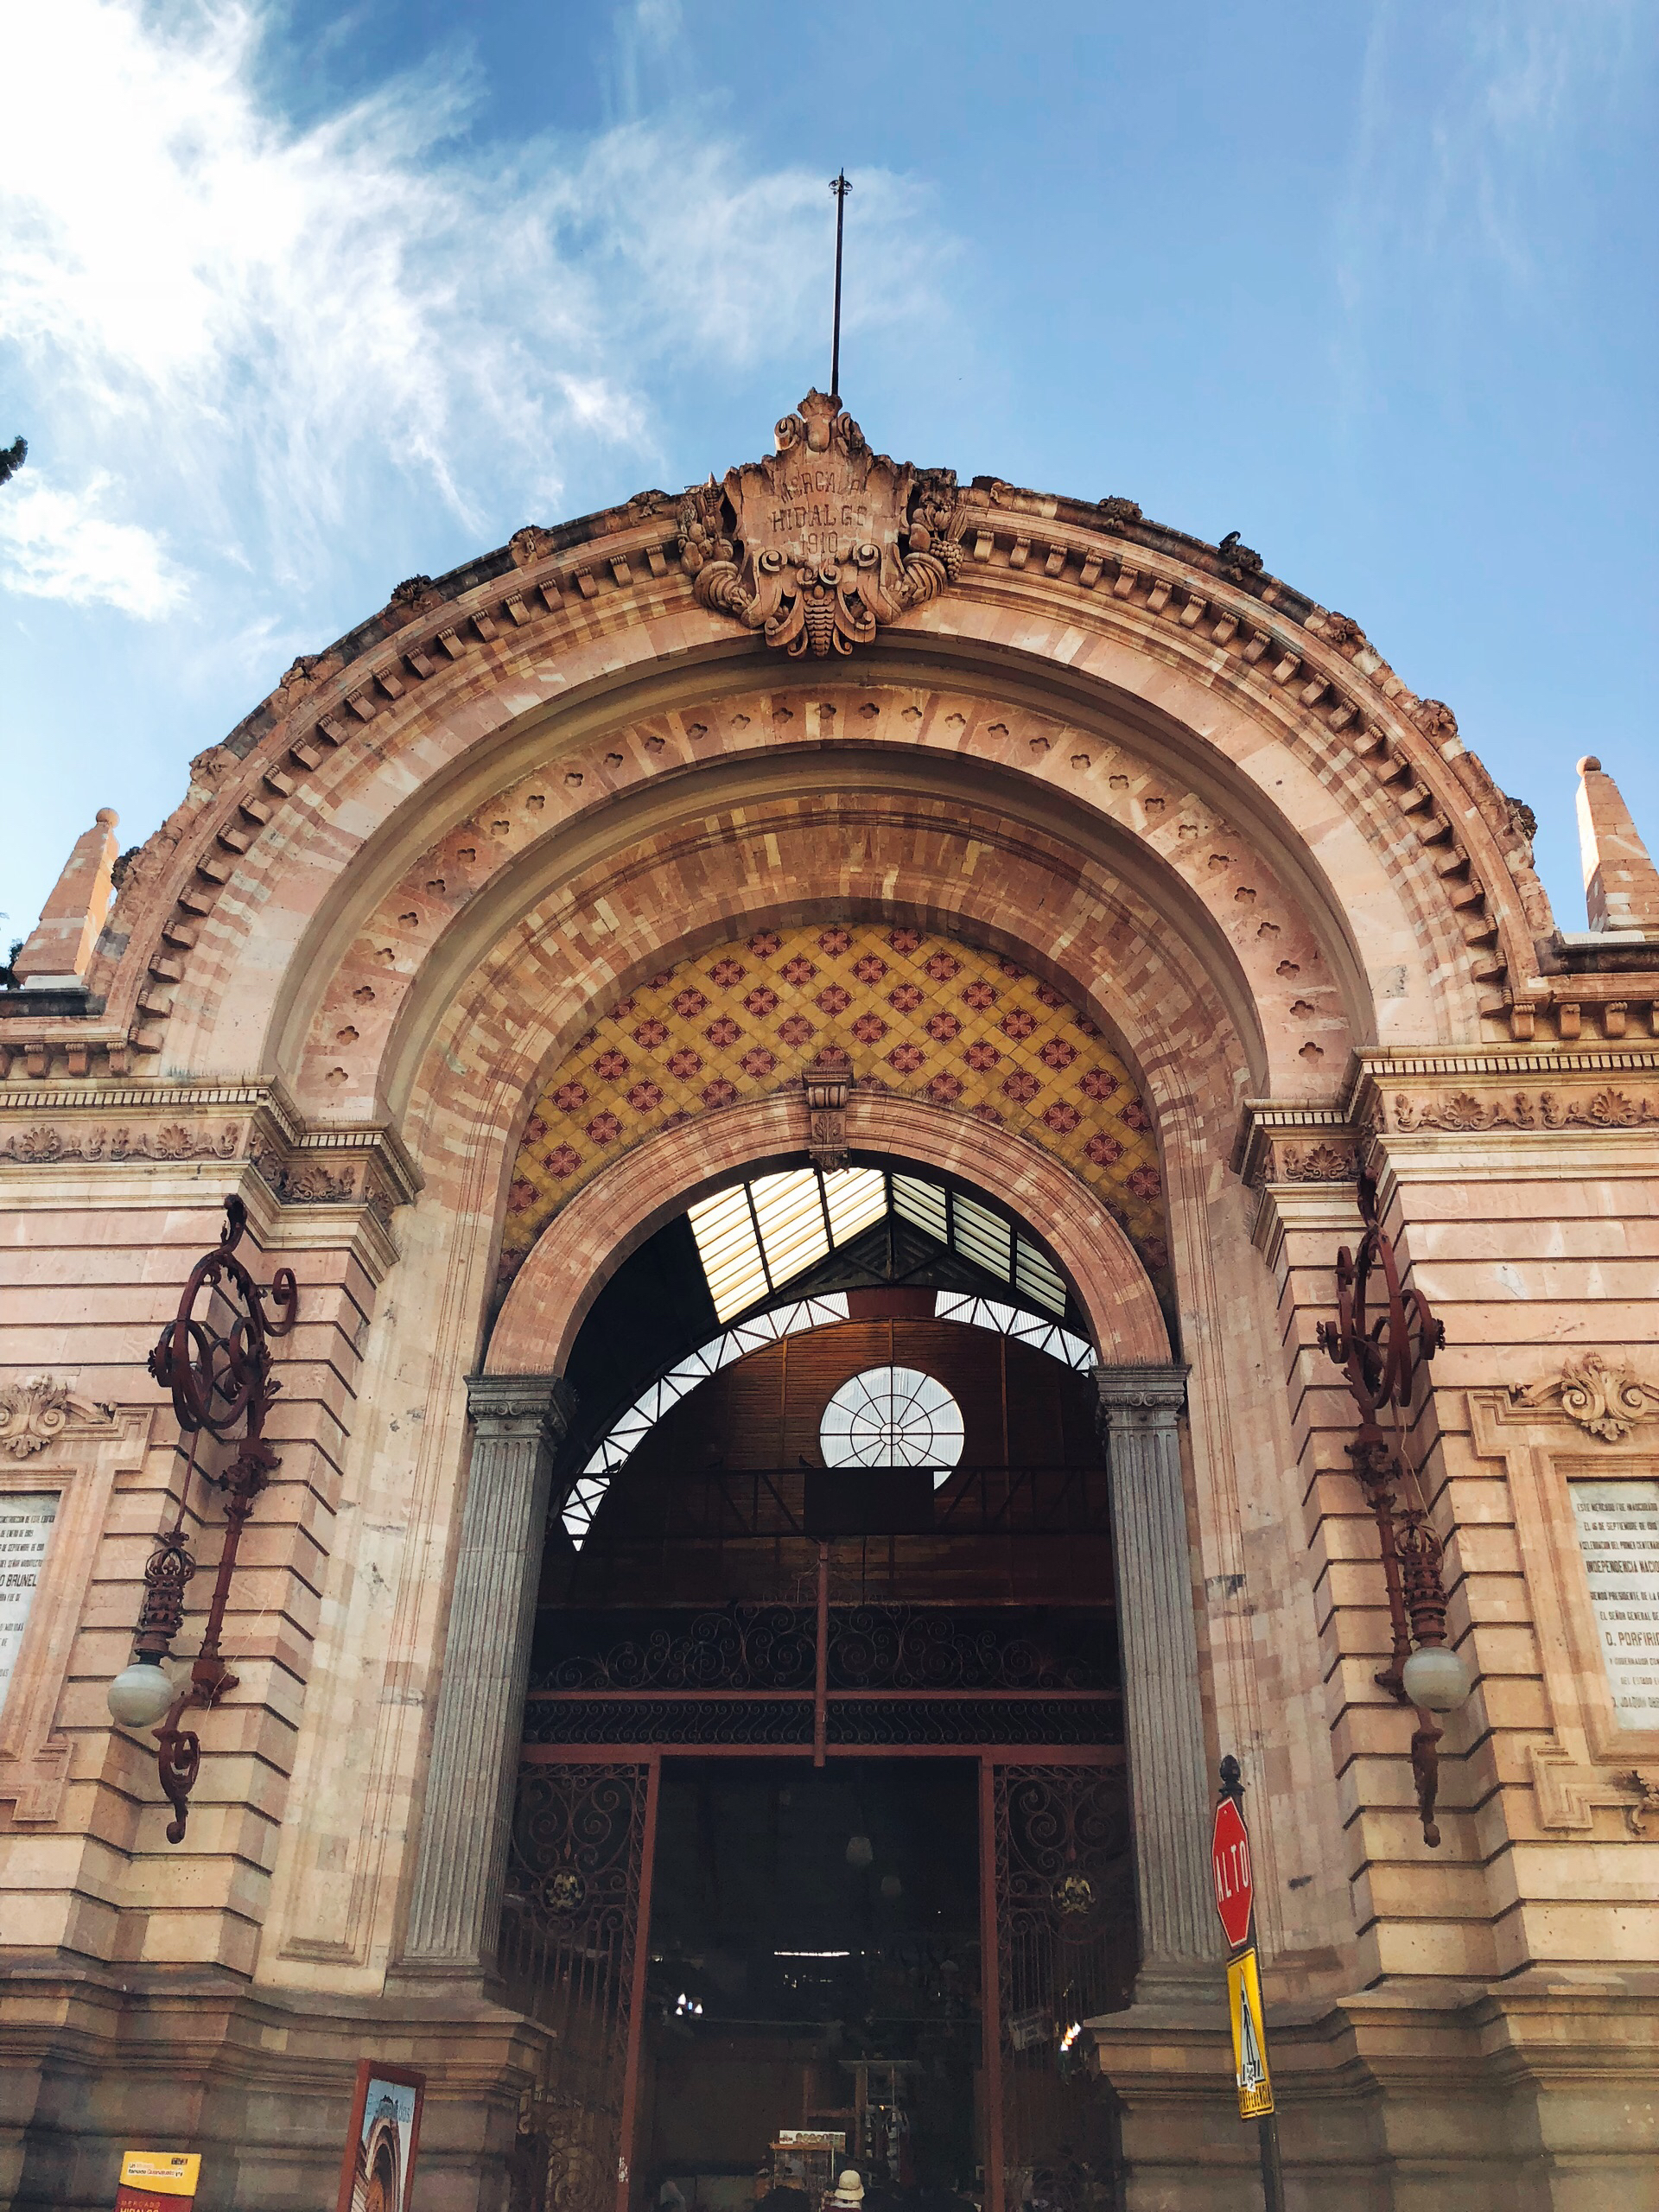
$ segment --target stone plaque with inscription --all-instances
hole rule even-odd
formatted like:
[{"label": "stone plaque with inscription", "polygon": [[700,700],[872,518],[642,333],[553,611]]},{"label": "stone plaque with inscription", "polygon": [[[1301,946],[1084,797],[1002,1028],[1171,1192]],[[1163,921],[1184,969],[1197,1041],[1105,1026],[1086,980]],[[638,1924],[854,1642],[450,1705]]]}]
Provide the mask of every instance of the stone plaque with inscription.
[{"label": "stone plaque with inscription", "polygon": [[25,1494],[0,1494],[0,1710],[3,1707],[38,1583],[41,1568],[60,1502],[57,1491]]},{"label": "stone plaque with inscription", "polygon": [[1659,1727],[1659,1482],[1649,1480],[1574,1481],[1571,1486],[1578,1532],[1616,1710],[1621,1726],[1635,1728]]}]

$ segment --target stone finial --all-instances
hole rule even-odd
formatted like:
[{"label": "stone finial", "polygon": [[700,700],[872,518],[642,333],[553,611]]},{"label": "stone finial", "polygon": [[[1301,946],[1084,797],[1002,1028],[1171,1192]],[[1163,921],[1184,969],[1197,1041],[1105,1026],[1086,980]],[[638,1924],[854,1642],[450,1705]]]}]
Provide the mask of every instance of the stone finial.
[{"label": "stone finial", "polygon": [[79,838],[35,927],[13,965],[15,974],[26,988],[68,989],[83,988],[94,948],[107,916],[112,895],[111,872],[118,850],[114,831],[120,817],[107,807],[98,812],[94,825]]},{"label": "stone finial", "polygon": [[1615,782],[1593,755],[1579,761],[1578,817],[1589,925],[1595,931],[1659,931],[1659,875]]}]

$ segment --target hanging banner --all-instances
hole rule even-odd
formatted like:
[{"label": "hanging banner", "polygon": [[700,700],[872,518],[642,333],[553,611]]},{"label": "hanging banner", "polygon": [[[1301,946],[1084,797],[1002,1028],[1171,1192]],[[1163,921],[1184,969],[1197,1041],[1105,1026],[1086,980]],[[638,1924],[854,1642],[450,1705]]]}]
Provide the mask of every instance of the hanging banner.
[{"label": "hanging banner", "polygon": [[1227,1971],[1230,2010],[1241,2119],[1264,2118],[1275,2111],[1268,2067],[1256,1953],[1253,1946],[1229,1964]]},{"label": "hanging banner", "polygon": [[114,2212],[177,2212],[195,2199],[201,2162],[200,2155],[157,2152],[128,2151],[123,2155]]}]

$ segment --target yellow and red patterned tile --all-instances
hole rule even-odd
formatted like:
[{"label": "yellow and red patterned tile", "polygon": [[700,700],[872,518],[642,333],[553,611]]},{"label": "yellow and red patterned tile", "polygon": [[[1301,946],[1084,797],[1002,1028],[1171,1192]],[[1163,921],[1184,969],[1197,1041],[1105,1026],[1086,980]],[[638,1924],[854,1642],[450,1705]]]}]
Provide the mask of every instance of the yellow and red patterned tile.
[{"label": "yellow and red patterned tile", "polygon": [[1170,1288],[1166,1212],[1152,1117],[1123,1065],[1094,1025],[1046,983],[1008,959],[960,939],[908,927],[855,922],[767,931],[714,948],[646,980],[576,1043],[536,1103],[514,1164],[499,1270],[504,1287],[547,1223],[597,1172],[658,1129],[791,1084],[824,1047],[840,1047],[857,1081],[1004,1123],[1052,1151],[1101,1195],[1131,1238],[1166,1304]]}]

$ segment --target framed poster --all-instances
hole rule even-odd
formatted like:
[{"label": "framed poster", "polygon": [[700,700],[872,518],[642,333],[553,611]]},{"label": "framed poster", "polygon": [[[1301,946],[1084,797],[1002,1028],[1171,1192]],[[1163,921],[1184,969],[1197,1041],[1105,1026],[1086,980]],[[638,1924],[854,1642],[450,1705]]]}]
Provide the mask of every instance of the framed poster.
[{"label": "framed poster", "polygon": [[335,2212],[410,2212],[425,2081],[420,2071],[371,2060],[359,2062],[353,2111],[342,2164]]}]

